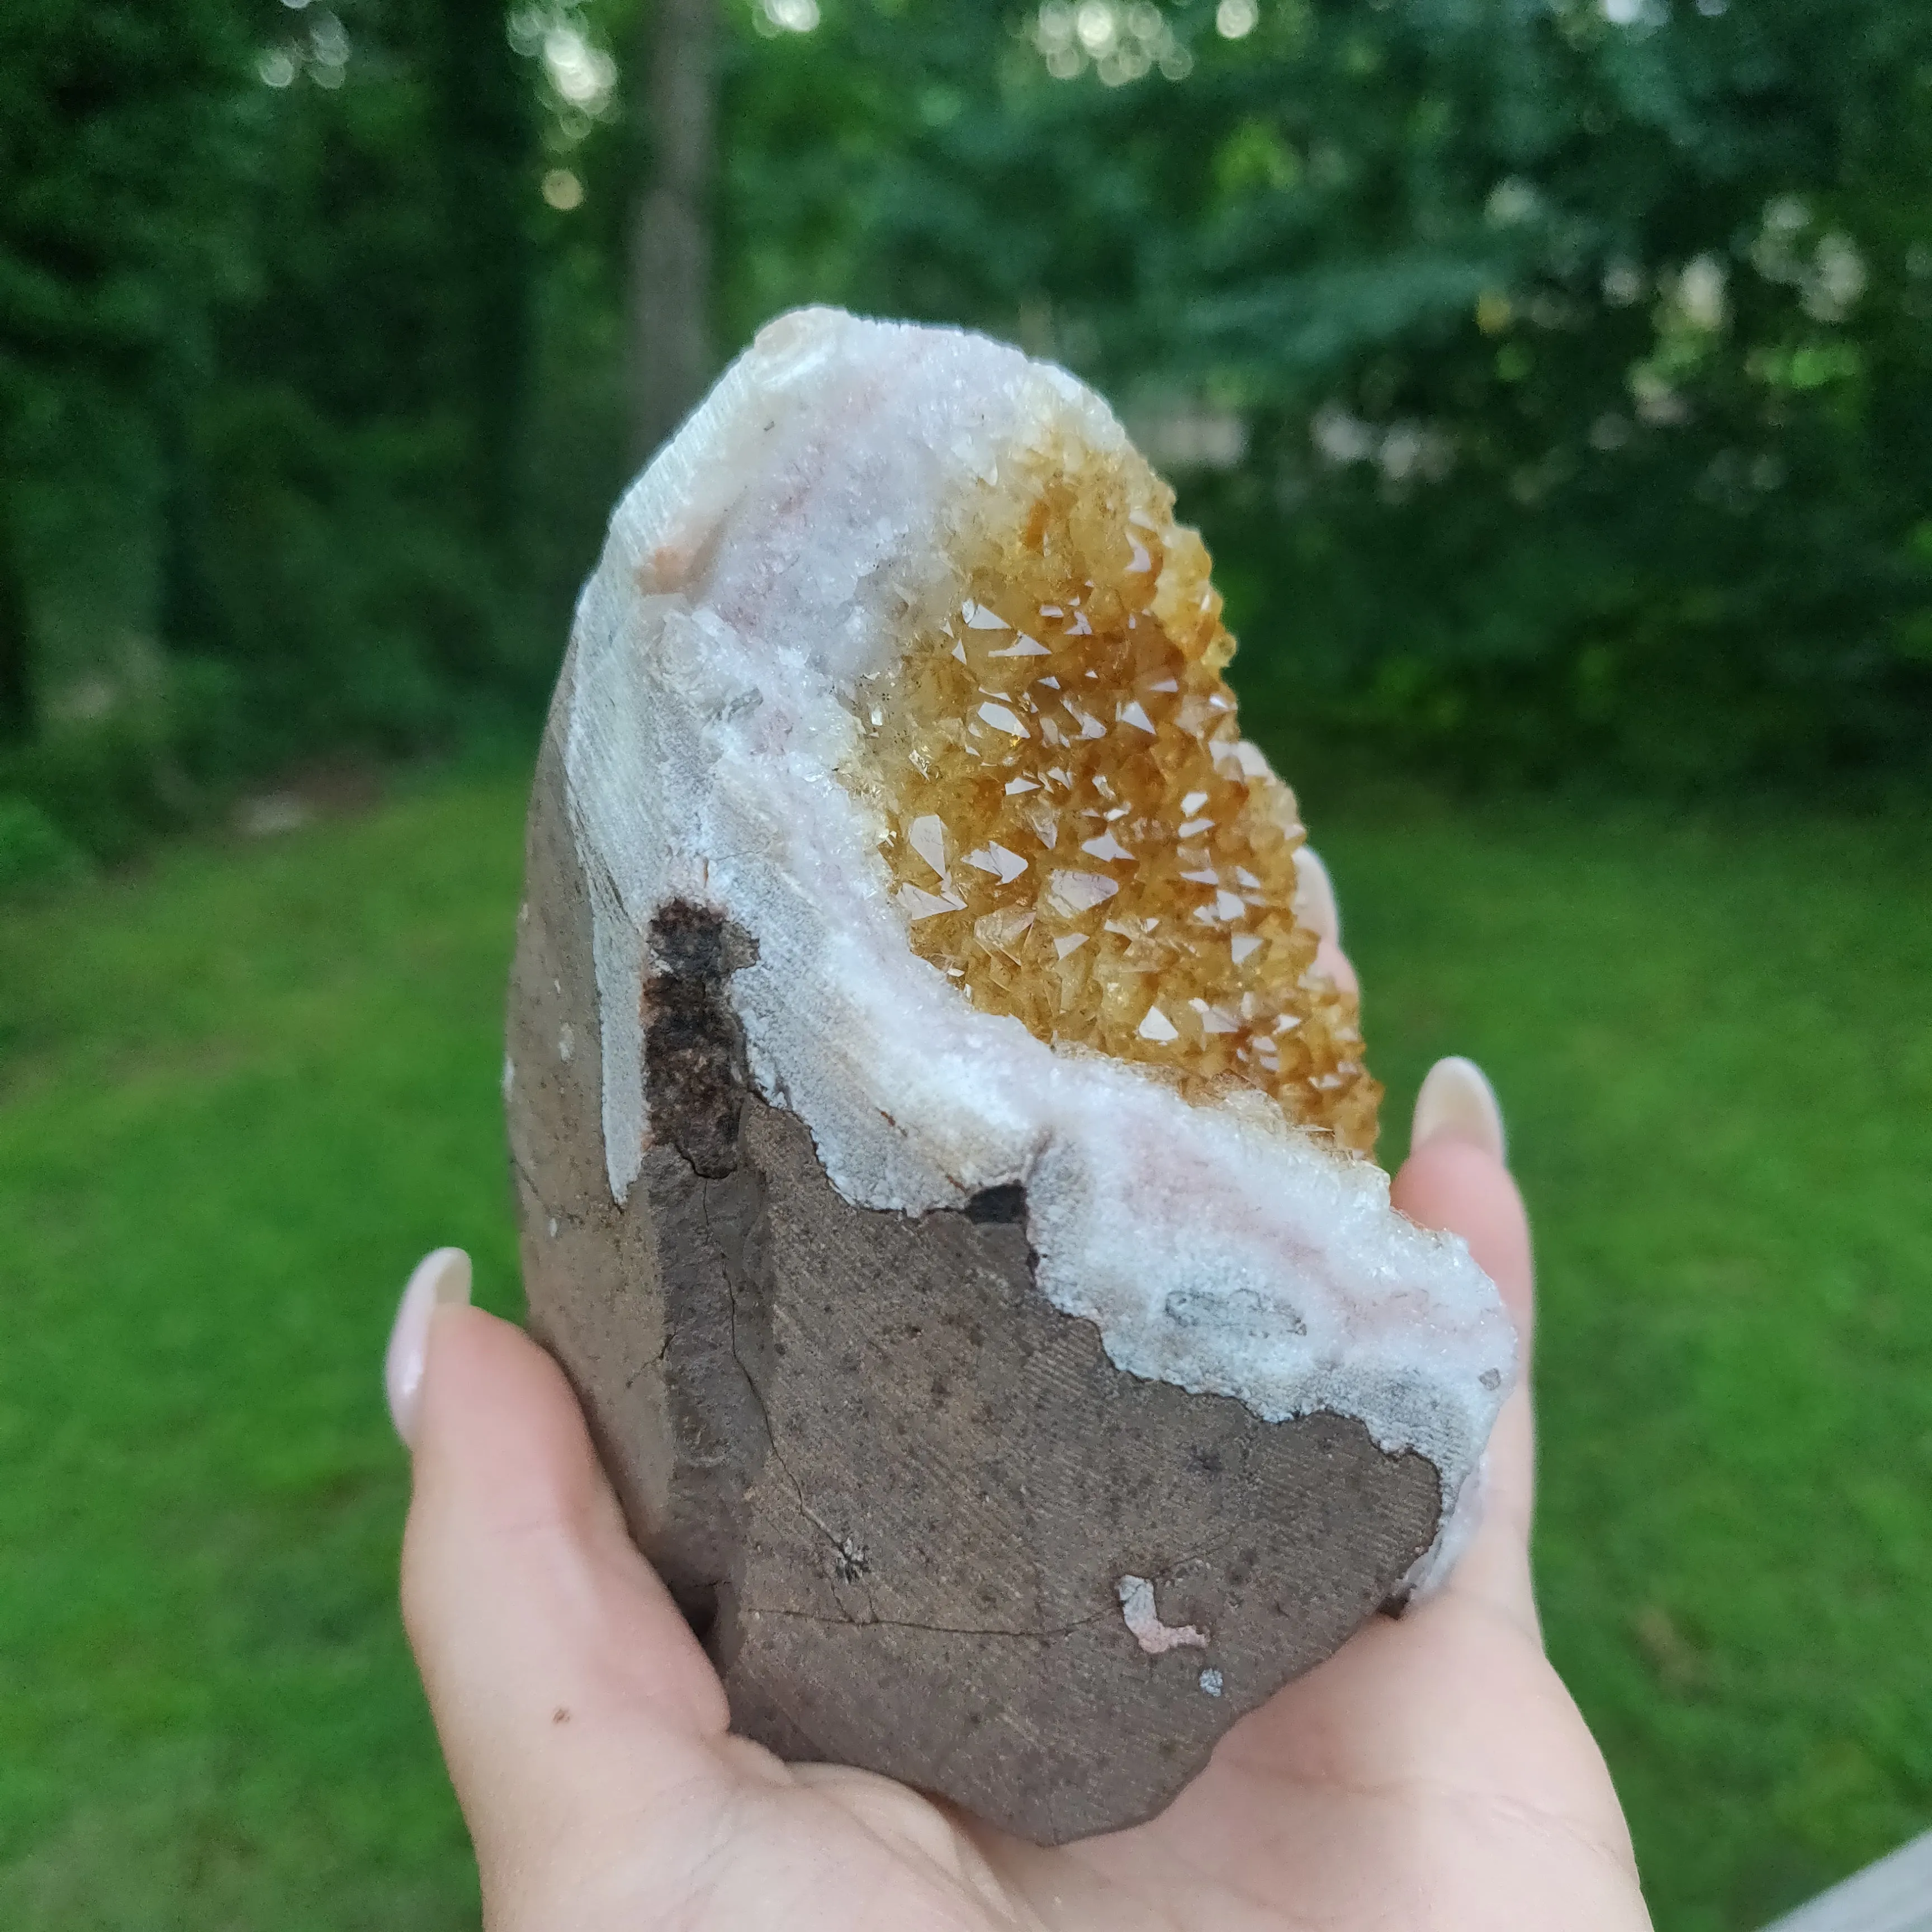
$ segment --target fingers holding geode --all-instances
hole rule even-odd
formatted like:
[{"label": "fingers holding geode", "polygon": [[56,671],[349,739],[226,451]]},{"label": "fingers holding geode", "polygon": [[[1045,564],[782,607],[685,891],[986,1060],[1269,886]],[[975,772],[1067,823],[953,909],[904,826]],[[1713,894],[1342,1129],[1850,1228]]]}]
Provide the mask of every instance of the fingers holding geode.
[{"label": "fingers holding geode", "polygon": [[723,1694],[682,1616],[629,1540],[568,1384],[553,1361],[518,1330],[480,1310],[440,1308],[432,1321],[415,1430],[414,1486],[402,1562],[404,1617],[458,1794],[480,1845],[495,1834],[524,1844],[548,1820],[560,1828],[601,1778],[600,1762],[633,1754],[638,1728],[692,1741],[723,1732]]},{"label": "fingers holding geode", "polygon": [[1332,878],[1325,864],[1312,846],[1304,844],[1294,854],[1297,884],[1293,904],[1297,922],[1315,933],[1318,940],[1317,955],[1311,971],[1360,1001],[1360,981],[1351,961],[1341,946],[1341,919]]},{"label": "fingers holding geode", "polygon": [[1499,1102],[1488,1079],[1474,1061],[1459,1055],[1437,1060],[1419,1089],[1412,1123],[1410,1155],[1394,1182],[1396,1205],[1420,1225],[1452,1230],[1464,1236],[1474,1258],[1498,1288],[1515,1324],[1526,1357],[1533,1324],[1533,1267],[1527,1214],[1507,1162],[1507,1138]]},{"label": "fingers holding geode", "polygon": [[1360,996],[1359,980],[1351,960],[1336,942],[1324,938],[1320,942],[1311,973],[1324,979],[1342,992],[1354,998],[1359,1004]]},{"label": "fingers holding geode", "polygon": [[1322,938],[1339,946],[1342,935],[1339,907],[1331,877],[1326,866],[1312,846],[1304,843],[1294,854],[1297,881],[1293,907],[1298,920]]},{"label": "fingers holding geode", "polygon": [[1521,1196],[1504,1161],[1504,1131],[1493,1090],[1473,1061],[1455,1058],[1437,1062],[1418,1094],[1410,1156],[1396,1176],[1391,1192],[1395,1205],[1419,1224],[1459,1234],[1498,1289],[1519,1334],[1516,1380],[1491,1436],[1481,1478],[1480,1514],[1469,1546],[1448,1581],[1447,1588],[1488,1599],[1535,1631],[1537,1623],[1528,1552],[1533,1514],[1534,1450],[1530,1370],[1534,1319],[1534,1271],[1529,1226]]}]

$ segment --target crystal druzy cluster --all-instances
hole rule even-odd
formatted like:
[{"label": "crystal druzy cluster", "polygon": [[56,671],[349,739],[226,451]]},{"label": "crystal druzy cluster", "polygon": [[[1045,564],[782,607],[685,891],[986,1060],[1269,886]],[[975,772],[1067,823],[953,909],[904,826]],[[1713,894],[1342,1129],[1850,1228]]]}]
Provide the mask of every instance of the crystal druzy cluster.
[{"label": "crystal druzy cluster", "polygon": [[1130,447],[1103,452],[1072,441],[1052,454],[1008,464],[986,493],[992,534],[963,564],[965,596],[858,693],[866,742],[848,777],[880,803],[889,829],[884,849],[917,953],[942,970],[980,1010],[1016,1016],[1037,1038],[1145,1065],[1198,1099],[1238,1083],[1265,1091],[1292,1121],[1364,1154],[1373,1149],[1379,1089],[1365,1070],[1354,1000],[1316,970],[1316,937],[1295,918],[1296,850],[1304,838],[1292,794],[1240,735],[1222,670],[1234,652],[1200,538],[1173,521],[1172,494]]}]

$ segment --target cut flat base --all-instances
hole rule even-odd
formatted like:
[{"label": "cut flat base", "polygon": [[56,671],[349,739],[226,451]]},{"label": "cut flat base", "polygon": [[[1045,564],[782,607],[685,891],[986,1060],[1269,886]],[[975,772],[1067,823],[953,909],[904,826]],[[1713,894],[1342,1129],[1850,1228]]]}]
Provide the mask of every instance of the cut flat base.
[{"label": "cut flat base", "polygon": [[1238,1401],[1127,1375],[1110,1364],[1094,1324],[1058,1310],[1034,1288],[1018,1188],[916,1216],[851,1206],[830,1186],[803,1126],[750,1092],[724,986],[748,952],[715,914],[669,906],[654,928],[644,1058],[655,1142],[622,1207],[612,1200],[599,1126],[600,1025],[589,886],[567,818],[560,740],[572,676],[567,668],[537,776],[529,832],[529,884],[511,990],[507,1091],[532,1325],[572,1376],[636,1535],[706,1641],[729,1693],[734,1728],[793,1760],[827,1760],[875,1770],[939,1794],[1022,1836],[1048,1844],[1132,1825],[1160,1810],[1199,1768],[1230,1722],[1332,1651],[1394,1592],[1440,1527],[1438,1472],[1419,1454],[1384,1453],[1359,1422],[1324,1414],[1269,1424]]}]

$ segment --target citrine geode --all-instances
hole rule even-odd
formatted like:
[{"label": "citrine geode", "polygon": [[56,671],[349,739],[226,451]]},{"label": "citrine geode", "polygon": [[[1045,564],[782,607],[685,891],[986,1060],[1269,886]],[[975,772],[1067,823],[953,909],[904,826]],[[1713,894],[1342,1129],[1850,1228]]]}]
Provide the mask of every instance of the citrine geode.
[{"label": "citrine geode", "polygon": [[532,1324],[574,1379],[630,1522],[718,1662],[737,1728],[791,1758],[834,1758],[908,1780],[1042,1841],[1121,1826],[1157,1810],[1199,1767],[1227,1725],[1450,1562],[1514,1358],[1508,1317],[1461,1244],[1404,1221],[1370,1160],[1375,1101],[1350,1001],[1322,974],[1294,903],[1299,827],[1289,793],[1237,731],[1206,558],[1102,404],[1068,376],[981,338],[818,311],[772,324],[626,495],[580,607],[533,789],[504,1077]]}]

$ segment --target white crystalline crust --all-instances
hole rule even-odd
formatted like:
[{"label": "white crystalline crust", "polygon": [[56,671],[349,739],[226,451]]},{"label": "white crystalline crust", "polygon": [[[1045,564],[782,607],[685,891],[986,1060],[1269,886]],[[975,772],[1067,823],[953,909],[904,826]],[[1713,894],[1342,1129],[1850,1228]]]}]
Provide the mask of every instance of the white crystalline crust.
[{"label": "white crystalline crust", "polygon": [[1064,372],[980,338],[808,310],[771,324],[625,497],[580,606],[566,679],[566,773],[579,849],[591,886],[602,1058],[603,1127],[610,1188],[624,1199],[648,1142],[639,1006],[653,914],[680,897],[717,908],[757,940],[758,958],[728,982],[758,1090],[807,1125],[832,1184],[855,1204],[914,1212],[957,1205],[982,1188],[1023,1183],[1040,1288],[1064,1311],[1093,1320],[1122,1370],[1237,1398],[1269,1421],[1324,1409],[1359,1418],[1385,1450],[1418,1449],[1439,1470],[1448,1500],[1466,1494],[1514,1369],[1514,1333],[1494,1288],[1457,1239],[1421,1232],[1390,1208],[1386,1176],[1288,1129],[1259,1095],[1198,1107],[1131,1065],[1049,1048],[1015,1019],[984,1014],[910,948],[867,814],[837,776],[857,742],[854,687],[893,661],[916,613],[958,592],[947,553],[964,479],[996,478],[1003,454],[1069,425],[1103,452],[1124,439],[1102,402]]}]

